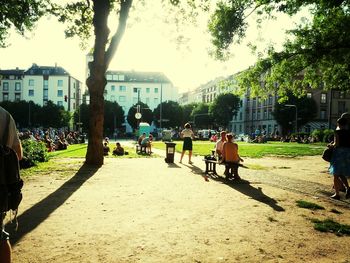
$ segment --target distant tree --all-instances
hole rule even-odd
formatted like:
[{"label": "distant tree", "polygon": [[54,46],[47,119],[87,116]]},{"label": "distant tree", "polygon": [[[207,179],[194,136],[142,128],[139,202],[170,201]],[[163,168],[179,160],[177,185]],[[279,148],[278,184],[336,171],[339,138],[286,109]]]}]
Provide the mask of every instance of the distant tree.
[{"label": "distant tree", "polygon": [[[152,123],[153,119],[153,114],[151,110],[148,105],[140,101],[132,106],[128,111],[127,120],[129,124],[134,130],[138,128],[138,124],[141,122],[146,122],[150,124]],[[140,112],[142,116],[140,120],[135,119],[135,115],[137,111],[137,107],[139,104]]]},{"label": "distant tree", "polygon": [[158,128],[160,125],[160,121],[159,123],[160,117],[160,108],[162,105],[162,128],[173,128],[181,126],[182,119],[183,113],[181,106],[176,102],[172,101],[165,101],[167,102],[163,102],[156,107],[153,112],[155,119],[155,123]]},{"label": "distant tree", "polygon": [[285,134],[289,131],[292,131],[295,126],[296,112],[294,107],[288,107],[284,105],[288,104],[297,106],[298,116],[297,125],[299,128],[315,118],[317,114],[317,104],[314,99],[305,97],[307,96],[299,98],[291,94],[288,94],[288,99],[281,103],[276,103],[274,112],[272,113],[274,117],[277,122],[282,128],[282,133]]},{"label": "distant tree", "polygon": [[124,111],[121,106],[117,103],[115,102],[105,101],[104,124],[104,131],[106,135],[110,135],[113,134],[115,128],[121,128],[123,123],[124,123]]},{"label": "distant tree", "polygon": [[213,125],[213,120],[211,115],[209,112],[209,105],[205,103],[200,103],[193,109],[191,117],[193,124],[193,125],[196,129],[201,128],[208,128]]},{"label": "distant tree", "polygon": [[183,112],[182,121],[182,126],[189,121],[191,121],[192,112],[198,105],[198,103],[189,103],[191,104],[187,104],[180,107],[182,107],[182,114]]},{"label": "distant tree", "polygon": [[215,123],[219,126],[226,128],[234,115],[237,114],[239,107],[240,100],[239,96],[235,95],[231,93],[224,93],[226,94],[221,94],[216,97],[213,102],[210,106],[209,111],[212,116]]},{"label": "distant tree", "polygon": [[64,110],[63,106],[59,106],[55,104],[51,101],[48,101],[46,105],[43,106],[40,115],[38,116],[41,124],[45,127],[53,127],[57,128],[62,127],[68,127],[70,122],[71,116],[69,112]]}]

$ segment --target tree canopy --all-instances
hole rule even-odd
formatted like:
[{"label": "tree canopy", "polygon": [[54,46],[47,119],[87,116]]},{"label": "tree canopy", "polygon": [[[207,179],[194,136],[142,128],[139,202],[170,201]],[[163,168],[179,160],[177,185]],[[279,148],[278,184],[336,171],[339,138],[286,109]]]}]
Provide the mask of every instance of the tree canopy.
[{"label": "tree canopy", "polygon": [[[151,125],[154,118],[153,115],[152,111],[147,104],[144,103],[140,101],[132,106],[128,111],[127,120],[129,124],[134,130],[138,128],[139,121],[140,122],[146,122]],[[139,105],[139,109],[142,116],[139,120],[135,118],[135,114],[137,113],[138,104]]]},{"label": "tree canopy", "polygon": [[220,59],[224,59],[227,54],[232,43],[240,43],[245,36],[248,25],[247,19],[254,14],[257,18],[258,23],[281,13],[293,16],[302,11],[308,10],[310,19],[302,19],[295,28],[286,32],[290,36],[285,42],[281,51],[276,50],[273,46],[267,47],[267,52],[264,57],[260,57],[255,65],[238,75],[239,85],[244,88],[250,87],[253,92],[264,91],[277,91],[280,96],[285,96],[290,91],[297,95],[302,95],[308,87],[316,88],[350,90],[350,67],[348,62],[350,58],[350,0],[344,0],[331,1],[325,0],[295,0],[291,1],[269,0],[230,0],[219,2],[209,22],[209,29],[215,49],[214,55]]},{"label": "tree canopy", "polygon": [[183,112],[182,108],[177,102],[173,101],[165,101],[167,102],[163,102],[160,104],[155,108],[153,113],[155,118],[155,123],[157,127],[160,127],[160,107],[162,107],[162,128],[173,128],[181,126],[183,118]]},{"label": "tree canopy", "polygon": [[218,95],[210,106],[209,111],[210,113],[213,117],[215,123],[219,126],[226,128],[231,120],[232,120],[233,115],[237,114],[237,112],[239,108],[240,99],[238,96],[231,93],[225,93]]}]

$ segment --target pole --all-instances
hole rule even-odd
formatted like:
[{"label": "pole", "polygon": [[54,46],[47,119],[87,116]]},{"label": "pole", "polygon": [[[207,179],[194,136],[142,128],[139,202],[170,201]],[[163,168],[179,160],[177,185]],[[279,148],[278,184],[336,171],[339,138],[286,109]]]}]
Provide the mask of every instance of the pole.
[{"label": "pole", "polygon": [[30,102],[29,100],[28,106],[29,110],[28,108],[28,125],[30,128],[31,124],[31,109]]},{"label": "pole", "polygon": [[162,82],[161,84],[160,99],[160,117],[159,126],[161,130],[162,128]]}]

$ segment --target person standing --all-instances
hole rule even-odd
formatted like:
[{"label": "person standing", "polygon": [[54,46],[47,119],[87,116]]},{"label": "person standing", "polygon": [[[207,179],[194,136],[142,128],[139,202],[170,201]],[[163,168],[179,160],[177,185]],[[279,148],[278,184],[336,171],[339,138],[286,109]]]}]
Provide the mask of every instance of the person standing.
[{"label": "person standing", "polygon": [[[5,109],[0,106],[0,143],[14,150],[17,154],[18,160],[22,159],[22,155],[23,156],[21,143],[18,137],[16,126],[15,122],[11,115]],[[7,213],[1,213],[1,226],[0,249],[0,263],[11,263],[11,246],[9,240],[9,234],[5,231],[4,220]],[[0,178],[0,182],[4,182],[6,178]],[[7,139],[5,137],[7,133]]]},{"label": "person standing", "polygon": [[335,193],[330,197],[339,201],[340,197],[339,193],[341,188],[345,187],[346,194],[345,197],[350,199],[350,190],[349,185],[347,180],[350,176],[350,132],[347,128],[348,123],[346,118],[342,117],[337,120],[337,128],[334,133],[334,142],[329,146],[334,148],[332,158],[331,158],[329,171],[334,177],[334,187]]},{"label": "person standing", "polygon": [[191,125],[188,123],[186,123],[184,127],[185,129],[181,131],[181,139],[182,137],[184,141],[183,143],[183,147],[180,159],[180,163],[182,163],[182,160],[186,150],[190,151],[189,152],[189,159],[188,163],[191,164],[193,164],[192,160],[191,162],[192,154],[192,147],[193,149],[192,139],[194,138],[194,134],[192,130],[191,129]]}]

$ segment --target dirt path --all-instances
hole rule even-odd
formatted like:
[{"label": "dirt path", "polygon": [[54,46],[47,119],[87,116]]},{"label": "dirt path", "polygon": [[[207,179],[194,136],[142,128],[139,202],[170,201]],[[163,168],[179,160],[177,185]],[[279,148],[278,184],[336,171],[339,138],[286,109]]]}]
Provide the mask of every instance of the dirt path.
[{"label": "dirt path", "polygon": [[[221,177],[210,178],[208,183],[202,177],[203,164],[200,157],[196,157],[194,166],[183,164],[167,165],[162,158],[142,159],[106,159],[105,165],[101,169],[82,168],[70,178],[62,178],[52,175],[48,178],[34,177],[26,182],[17,235],[12,235],[14,246],[14,262],[41,262],[306,262],[350,262],[349,248],[350,244],[350,237],[338,237],[331,233],[321,233],[314,230],[310,218],[326,219],[331,218],[340,222],[350,224],[350,202],[335,202],[328,199],[330,192],[331,178],[326,174],[327,164],[318,157],[309,157],[302,159],[289,159],[269,158],[245,160],[247,164],[254,165],[255,169],[240,169],[240,176],[248,181],[227,184]],[[294,202],[301,199],[315,202],[327,208],[318,212],[298,208]],[[331,209],[337,209],[341,214],[332,213]],[[218,172],[222,175],[223,169],[220,165]]]}]

